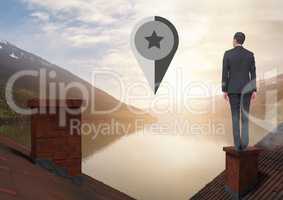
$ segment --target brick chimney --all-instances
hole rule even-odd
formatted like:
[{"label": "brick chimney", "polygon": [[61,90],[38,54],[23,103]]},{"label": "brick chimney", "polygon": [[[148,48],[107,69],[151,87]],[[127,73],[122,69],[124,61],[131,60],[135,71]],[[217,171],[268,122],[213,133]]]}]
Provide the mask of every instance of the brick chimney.
[{"label": "brick chimney", "polygon": [[249,192],[254,189],[258,182],[259,175],[258,164],[258,159],[261,149],[254,147],[250,147],[244,150],[240,151],[236,151],[234,147],[224,147],[223,149],[226,153],[226,159],[225,182],[225,189],[232,194],[235,199],[239,199],[243,196]]},{"label": "brick chimney", "polygon": [[70,121],[74,119],[81,123],[81,112],[71,114],[65,111],[65,118],[63,119],[65,124],[64,126],[60,126],[59,119],[62,120],[60,112],[68,109],[75,110],[79,110],[82,104],[82,100],[75,99],[61,100],[43,100],[33,99],[28,102],[28,106],[32,108],[45,110],[45,112],[41,112],[37,113],[31,115],[31,156],[34,161],[41,160],[51,160],[54,164],[67,170],[68,174],[71,176],[76,176],[81,174],[81,136],[79,131],[72,133],[70,127]]}]

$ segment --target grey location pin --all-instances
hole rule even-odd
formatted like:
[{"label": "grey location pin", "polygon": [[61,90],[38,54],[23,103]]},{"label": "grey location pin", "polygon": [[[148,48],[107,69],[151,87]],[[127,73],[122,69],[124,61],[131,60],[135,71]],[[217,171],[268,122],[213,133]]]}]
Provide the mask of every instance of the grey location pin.
[{"label": "grey location pin", "polygon": [[173,24],[166,19],[158,16],[153,16],[155,17],[150,17],[143,20],[139,23],[137,25],[133,30],[131,43],[133,51],[149,83],[155,94],[156,93],[167,70],[177,50],[179,42],[179,39],[177,31]]}]

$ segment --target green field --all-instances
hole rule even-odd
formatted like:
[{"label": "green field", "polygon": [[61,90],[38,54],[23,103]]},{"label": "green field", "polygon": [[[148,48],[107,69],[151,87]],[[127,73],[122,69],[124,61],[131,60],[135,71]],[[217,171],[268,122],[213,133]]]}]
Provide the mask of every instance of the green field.
[{"label": "green field", "polygon": [[[12,110],[9,106],[6,101],[5,94],[5,90],[4,85],[0,86],[0,135],[8,137],[21,144],[29,148],[31,144],[30,123],[29,117],[18,114]],[[22,90],[16,89],[13,93],[15,100],[19,106],[24,107],[26,104],[27,100],[33,98],[34,96],[31,92],[21,89]]]}]

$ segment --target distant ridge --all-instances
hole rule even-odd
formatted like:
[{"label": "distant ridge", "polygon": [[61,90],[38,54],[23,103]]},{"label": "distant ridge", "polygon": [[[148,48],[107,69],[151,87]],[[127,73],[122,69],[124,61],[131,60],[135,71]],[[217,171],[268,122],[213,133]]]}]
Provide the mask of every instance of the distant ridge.
[{"label": "distant ridge", "polygon": [[[126,126],[130,126],[130,132],[124,134],[135,133],[135,119],[143,119],[146,124],[155,121],[155,118],[149,114],[133,106],[125,104],[102,90],[93,86],[88,82],[82,79],[69,71],[51,63],[40,57],[21,49],[7,41],[0,42],[0,118],[8,119],[9,118],[14,117],[18,119],[23,116],[16,115],[7,105],[4,93],[7,80],[14,74],[22,70],[35,70],[46,69],[47,73],[54,71],[56,72],[56,77],[51,79],[47,77],[46,85],[42,85],[43,88],[48,88],[50,82],[58,84],[63,83],[66,85],[72,83],[79,83],[85,86],[89,94],[94,93],[94,96],[89,95],[89,99],[85,99],[89,104],[89,105],[85,113],[83,113],[84,122],[94,125],[98,125],[100,123],[110,124],[114,120]],[[36,77],[27,76],[22,78],[16,82],[13,89],[14,95],[17,102],[20,106],[26,106],[26,102],[30,99],[39,97],[39,79]],[[113,133],[108,137],[103,137],[96,133],[95,141],[92,134],[90,134],[82,138],[85,145],[83,145],[83,156],[86,157],[108,145],[124,135]],[[22,123],[15,122],[13,126],[0,126],[0,130],[6,134],[14,135],[14,139],[22,138],[21,141],[28,141],[25,135],[29,135],[29,122],[26,123],[24,129],[19,129],[15,127]],[[73,88],[67,93],[67,98],[82,98],[81,92],[77,88]],[[118,105],[120,105],[115,111],[104,114],[98,114],[97,111],[113,110]],[[95,108],[95,112],[91,112],[91,108]],[[48,90],[46,95],[49,96]],[[18,133],[20,130],[21,134]],[[57,91],[57,96],[59,96]]]}]

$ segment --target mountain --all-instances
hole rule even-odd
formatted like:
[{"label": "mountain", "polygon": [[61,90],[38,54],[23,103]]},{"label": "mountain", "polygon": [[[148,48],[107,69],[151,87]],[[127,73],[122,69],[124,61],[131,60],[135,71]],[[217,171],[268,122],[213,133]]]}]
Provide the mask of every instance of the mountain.
[{"label": "mountain", "polygon": [[[87,82],[75,75],[70,72],[43,59],[35,55],[25,51],[13,45],[8,42],[0,42],[0,69],[1,67],[0,81],[2,84],[7,82],[7,81],[12,75],[21,70],[34,70],[39,73],[39,69],[45,69],[47,74],[53,71],[57,72],[56,73],[56,78],[51,78],[47,77],[47,84],[43,85],[46,87],[52,82],[68,84],[71,83],[80,83],[84,85],[89,91],[94,90],[96,99],[95,105],[98,110],[106,109],[110,109],[114,107],[121,102],[110,95],[103,91],[99,89],[94,87]],[[27,76],[20,79],[16,82],[15,89],[23,89],[32,91],[34,94],[39,95],[39,89],[39,79],[35,77]],[[80,92],[74,89],[69,92],[68,96],[71,98],[80,98]]]},{"label": "mountain", "polygon": [[[89,94],[94,93],[86,100],[88,104],[87,110],[83,115],[83,123],[86,123],[92,127],[97,127],[102,123],[111,126],[114,121],[128,128],[126,133],[118,133],[113,131],[108,135],[101,135],[97,128],[87,134],[83,134],[83,156],[86,157],[103,148],[126,134],[132,133],[136,131],[135,120],[140,118],[145,123],[155,122],[155,118],[139,109],[121,102],[107,93],[93,86],[88,82],[84,80],[64,69],[47,61],[40,57],[21,49],[6,41],[2,41],[0,44],[0,105],[0,133],[10,136],[29,146],[30,134],[28,117],[19,115],[10,109],[6,101],[4,92],[6,83],[14,74],[23,70],[29,70],[38,73],[42,70],[46,70],[46,81],[40,85],[39,77],[29,76],[22,77],[16,81],[12,92],[18,105],[25,107],[28,100],[32,98],[39,97],[40,90],[46,89],[47,98],[51,93],[48,89],[51,83],[56,84],[56,97],[59,97],[59,84],[80,84],[85,87]],[[82,98],[81,92],[75,88],[71,88],[67,94],[67,98]],[[92,112],[92,107],[97,111],[111,110],[118,105],[121,105],[114,111],[107,114],[97,114],[97,112]],[[144,114],[136,114],[141,112]]]}]

